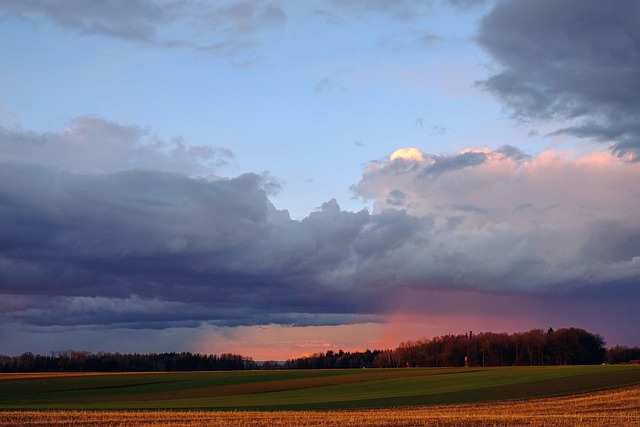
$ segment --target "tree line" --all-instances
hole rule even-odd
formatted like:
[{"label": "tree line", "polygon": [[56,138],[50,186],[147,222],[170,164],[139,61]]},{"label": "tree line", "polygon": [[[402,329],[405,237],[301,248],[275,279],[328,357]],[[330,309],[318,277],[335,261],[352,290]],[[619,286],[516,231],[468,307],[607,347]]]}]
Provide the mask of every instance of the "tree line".
[{"label": "tree line", "polygon": [[578,328],[563,328],[556,331],[550,328],[546,331],[538,329],[513,334],[488,332],[476,334],[472,332],[462,335],[448,335],[435,338],[401,343],[399,347],[382,362],[396,366],[427,366],[431,367],[476,366],[519,366],[599,364],[605,362],[606,352],[603,337]]},{"label": "tree line", "polygon": [[442,336],[429,339],[402,342],[398,347],[392,350],[379,350],[349,353],[329,351],[325,353],[318,353],[311,356],[288,360],[283,366],[287,368],[350,368],[425,367],[508,366],[573,365],[611,363],[625,363],[640,359],[640,348],[617,346],[607,351],[603,337],[578,328],[563,328],[555,331],[551,328],[546,331],[538,329],[513,334],[484,332]]},{"label": "tree line", "polygon": [[640,347],[635,347],[619,346],[619,345],[609,349],[607,353],[607,361],[614,364],[625,363],[638,363],[640,360]]},{"label": "tree line", "polygon": [[310,356],[287,360],[282,367],[285,369],[319,369],[377,367],[379,366],[376,362],[378,356],[384,352],[380,350],[367,350],[364,352],[345,352],[342,350],[335,352],[330,350],[325,353],[316,353]]},{"label": "tree line", "polygon": [[55,352],[48,356],[38,355],[28,352],[18,356],[0,356],[0,372],[157,372],[180,371],[219,371],[257,369],[257,364],[250,358],[234,354],[211,355],[195,354],[188,352],[177,353],[145,354],[95,353],[83,351],[64,351]]},{"label": "tree line", "polygon": [[628,363],[640,360],[640,347],[614,346],[607,351],[603,337],[578,328],[565,328],[554,330],[550,328],[546,331],[539,329],[510,334],[488,332],[451,335],[402,342],[393,350],[367,350],[363,352],[328,351],[305,357],[290,359],[283,363],[273,362],[257,363],[251,358],[236,354],[206,355],[187,352],[175,353],[128,354],[78,351],[55,352],[48,356],[36,355],[30,352],[17,356],[0,356],[0,372],[147,372],[178,371],[210,371],[264,369],[386,368],[401,367],[438,367],[540,365],[570,365],[612,363]]}]

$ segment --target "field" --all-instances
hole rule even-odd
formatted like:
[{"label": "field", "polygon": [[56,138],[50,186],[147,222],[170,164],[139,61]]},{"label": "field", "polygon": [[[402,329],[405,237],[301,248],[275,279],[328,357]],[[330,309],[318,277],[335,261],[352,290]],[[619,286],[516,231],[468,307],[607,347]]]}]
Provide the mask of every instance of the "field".
[{"label": "field", "polygon": [[377,426],[382,427],[434,426],[441,427],[484,426],[504,426],[555,427],[572,426],[593,427],[606,426],[635,427],[640,425],[640,386],[623,388],[564,397],[471,404],[364,410],[328,411],[267,411],[263,412],[175,411],[16,411],[0,412],[0,426],[76,426],[81,427],[98,425],[121,426],[176,427],[203,427],[208,426],[229,427],[287,426],[314,427],[336,427],[340,426],[369,427]]},{"label": "field", "polygon": [[640,366],[613,366],[479,368],[328,370],[114,374],[0,374],[0,425],[96,425],[202,426],[206,425],[233,426],[245,425],[308,426],[432,425],[436,426],[479,425],[527,425],[534,426],[557,425],[640,425]]}]

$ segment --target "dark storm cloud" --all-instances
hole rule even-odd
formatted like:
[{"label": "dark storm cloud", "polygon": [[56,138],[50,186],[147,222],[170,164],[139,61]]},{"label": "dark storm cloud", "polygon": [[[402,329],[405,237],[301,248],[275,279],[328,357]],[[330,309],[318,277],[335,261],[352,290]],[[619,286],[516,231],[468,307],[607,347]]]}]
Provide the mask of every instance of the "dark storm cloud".
[{"label": "dark storm cloud", "polygon": [[[310,322],[334,323],[361,314],[379,313],[383,306],[373,295],[361,295],[369,284],[380,284],[384,278],[357,266],[360,261],[370,266],[411,239],[420,225],[415,219],[396,211],[374,217],[365,211],[355,213],[342,211],[334,199],[301,221],[292,221],[286,211],[277,210],[268,198],[280,185],[267,175],[246,174],[230,179],[189,174],[190,166],[178,174],[166,159],[174,157],[179,165],[182,150],[165,150],[164,143],[153,144],[145,139],[146,131],[136,126],[120,125],[91,115],[72,121],[72,126],[59,132],[41,133],[2,129],[0,159],[0,291],[3,295],[1,317],[7,321],[20,321],[36,325],[110,324],[131,327],[167,327],[202,321],[220,325]],[[123,169],[117,164],[136,166],[135,158],[144,156],[144,169]]]},{"label": "dark storm cloud", "polygon": [[557,132],[586,137],[613,144],[612,149],[620,155],[630,153],[636,156],[640,153],[640,125],[637,119],[640,113],[640,3],[633,0],[624,0],[612,2],[575,0],[564,1],[543,0],[539,1],[502,1],[483,19],[477,39],[502,68],[481,85],[494,94],[519,118],[552,120],[561,123]]},{"label": "dark storm cloud", "polygon": [[126,324],[133,327],[155,321],[162,325],[175,325],[190,321],[210,321],[220,325],[280,322],[292,322],[293,313],[344,318],[381,309],[381,304],[361,295],[369,284],[382,281],[373,271],[365,281],[358,263],[363,262],[370,266],[410,240],[419,224],[413,218],[394,212],[373,217],[364,211],[359,213],[343,212],[334,201],[327,202],[322,209],[300,222],[290,220],[287,214],[272,207],[263,188],[263,178],[253,174],[211,181],[162,172],[134,171],[88,176],[38,166],[3,163],[0,169],[0,220],[4,224],[0,237],[0,282],[6,305],[15,297],[23,302],[12,309],[3,308],[3,317],[35,324]]},{"label": "dark storm cloud", "polygon": [[[207,181],[162,172],[132,171],[106,175],[86,176],[35,166],[3,164],[1,170],[2,180],[0,217],[4,225],[0,240],[2,255],[1,283],[3,293],[14,295],[48,295],[60,304],[48,305],[40,322],[96,322],[123,322],[127,318],[148,319],[156,300],[164,306],[165,320],[187,316],[191,319],[201,319],[206,311],[208,317],[224,320],[227,310],[238,316],[237,307],[246,304],[250,311],[260,309],[253,303],[270,292],[282,292],[283,277],[273,278],[272,267],[280,262],[286,265],[288,261],[275,258],[265,259],[260,247],[273,230],[268,220],[269,215],[286,217],[271,206],[261,185],[262,177],[250,174],[227,180]],[[140,298],[139,311],[121,312],[113,307],[130,305],[132,298]],[[173,303],[189,304],[189,310],[177,310]],[[90,305],[84,310],[74,309],[74,302],[79,306]],[[71,311],[63,312],[67,302]]]}]

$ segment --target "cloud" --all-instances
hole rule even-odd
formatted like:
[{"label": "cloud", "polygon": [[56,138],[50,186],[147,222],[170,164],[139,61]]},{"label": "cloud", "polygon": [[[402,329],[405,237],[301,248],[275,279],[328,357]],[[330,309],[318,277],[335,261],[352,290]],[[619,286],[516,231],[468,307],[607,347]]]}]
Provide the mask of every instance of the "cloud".
[{"label": "cloud", "polygon": [[480,85],[497,96],[518,118],[529,120],[551,120],[559,124],[556,132],[591,138],[611,145],[612,150],[619,155],[629,154],[637,158],[640,148],[640,127],[637,120],[640,110],[639,92],[640,88],[640,28],[638,24],[640,5],[634,1],[610,2],[573,0],[562,2],[545,0],[532,2],[499,2],[482,21],[477,39],[501,68]]},{"label": "cloud", "polygon": [[[200,4],[192,6],[192,11],[199,14],[198,20],[203,26],[222,27],[228,32],[232,32],[240,34],[247,34],[254,33],[266,27],[285,25],[288,16],[277,2],[249,0],[236,1],[222,2],[215,7],[208,8]],[[199,15],[204,11],[204,15]]]},{"label": "cloud", "polygon": [[[83,175],[39,166],[2,163],[2,181],[0,193],[3,201],[0,216],[6,227],[0,236],[0,279],[3,294],[17,295],[48,296],[50,303],[39,321],[29,312],[19,311],[16,316],[34,323],[43,322],[107,323],[123,321],[121,312],[111,310],[140,298],[139,312],[127,321],[148,321],[146,305],[149,301],[190,303],[190,310],[168,310],[161,315],[167,321],[181,319],[188,312],[191,320],[202,318],[203,313],[224,320],[233,307],[258,296],[261,287],[269,278],[258,275],[268,273],[267,268],[279,260],[263,259],[259,240],[270,233],[268,217],[288,217],[273,208],[261,186],[263,179],[257,175],[249,174],[230,179],[211,180],[191,178],[173,173],[139,170],[100,175]],[[78,304],[107,302],[103,310],[91,309],[81,313],[72,308],[74,300]]]},{"label": "cloud", "polygon": [[175,11],[174,7],[159,6],[156,1],[146,0],[117,0],[106,2],[87,2],[80,0],[63,1],[57,0],[48,1],[36,0],[29,0],[18,2],[6,1],[2,0],[0,4],[0,10],[4,10],[5,14],[24,16],[42,16],[64,27],[75,29],[85,34],[101,34],[126,39],[147,42],[155,41],[157,34],[157,28],[173,18]]},{"label": "cloud", "polygon": [[400,34],[395,34],[382,37],[378,43],[379,47],[386,49],[391,52],[399,52],[408,49],[426,49],[430,48],[437,42],[442,41],[441,37],[428,31],[413,31]]},{"label": "cloud", "polygon": [[320,95],[328,95],[332,93],[345,93],[349,90],[339,81],[339,78],[333,77],[325,77],[317,82],[314,90],[315,94]]},{"label": "cloud", "polygon": [[330,2],[335,8],[349,11],[362,16],[375,13],[390,17],[392,19],[400,21],[410,21],[420,16],[432,13],[440,7],[452,7],[459,10],[463,10],[482,6],[486,4],[491,4],[495,0],[399,0],[391,2],[383,0],[334,0]]},{"label": "cloud", "polygon": [[[616,303],[617,316],[632,316],[625,304],[640,273],[640,197],[635,184],[640,181],[640,164],[627,162],[607,152],[579,156],[550,151],[530,156],[509,145],[497,150],[473,149],[454,154],[416,153],[370,163],[353,191],[375,203],[375,211],[344,212],[335,200],[329,200],[301,221],[292,220],[286,211],[275,208],[268,197],[280,185],[269,176],[250,173],[230,178],[198,174],[199,163],[184,162],[183,151],[154,145],[149,131],[134,125],[121,125],[90,115],[74,121],[68,129],[47,134],[3,129],[0,165],[0,323],[63,328],[162,329],[264,325],[314,326],[382,322],[390,312],[426,310],[434,316],[446,317],[471,310],[470,304],[452,305],[446,295],[485,294],[487,301],[503,296],[508,301],[536,300],[581,301],[588,305],[602,299],[603,288]],[[128,168],[115,166],[141,156],[146,158]],[[487,305],[474,308],[477,316],[487,316]],[[95,148],[83,152],[83,143]]]},{"label": "cloud", "polygon": [[431,0],[414,2],[402,0],[393,2],[389,2],[382,0],[375,0],[371,1],[363,0],[351,0],[345,1],[333,0],[331,3],[335,8],[354,13],[359,16],[364,16],[374,13],[378,13],[390,17],[395,20],[403,21],[412,20],[417,16],[424,13],[431,8],[433,2]]},{"label": "cloud", "polygon": [[[413,22],[423,16],[433,14],[444,8],[463,10],[480,6],[493,1],[479,0],[372,1],[351,0],[347,1],[328,1],[310,6],[284,0],[226,0],[211,2],[196,0],[117,0],[106,2],[88,2],[80,0],[27,0],[19,2],[0,0],[0,15],[29,19],[35,26],[46,20],[81,35],[107,37],[161,48],[184,49],[208,54],[225,59],[234,65],[244,66],[253,64],[263,56],[263,48],[273,31],[282,31],[291,17],[297,13],[319,17],[326,25],[341,26],[353,19],[360,20],[375,16],[401,23]],[[381,36],[378,45],[392,51],[429,48],[442,39],[430,31],[422,28]]]},{"label": "cloud", "polygon": [[57,0],[28,0],[20,2],[0,0],[0,11],[7,15],[31,18],[43,17],[63,27],[71,29],[85,35],[99,35],[163,47],[189,49],[206,52],[229,59],[234,63],[244,63],[255,56],[254,49],[259,45],[260,33],[271,28],[278,28],[286,23],[287,15],[278,2],[258,0],[226,1],[211,3],[192,0],[183,1],[119,0],[104,2],[88,2],[80,0],[63,1]]},{"label": "cloud", "polygon": [[369,279],[381,280],[353,264],[362,259],[374,261],[403,243],[418,224],[399,211],[373,217],[365,211],[355,213],[342,211],[333,199],[302,221],[292,221],[286,212],[275,209],[267,197],[265,177],[251,173],[228,179],[207,179],[160,171],[132,170],[98,174],[86,174],[30,163],[3,161],[0,170],[0,219],[5,226],[0,234],[0,291],[7,306],[1,318],[36,325],[126,325],[132,328],[148,327],[155,322],[158,327],[180,326],[189,321],[228,325],[274,323],[299,325],[349,323],[362,315],[375,315],[384,304],[365,291]]},{"label": "cloud", "polygon": [[575,285],[600,284],[637,277],[640,251],[640,224],[635,213],[640,207],[640,197],[634,186],[640,178],[640,167],[604,153],[576,156],[550,151],[527,157],[511,146],[496,151],[485,149],[466,150],[461,153],[437,156],[424,153],[422,158],[383,160],[369,164],[362,180],[353,188],[357,194],[375,202],[375,212],[382,213],[390,209],[401,210],[420,223],[426,242],[412,254],[406,254],[401,270],[405,282],[454,284],[487,289],[535,292],[565,291]]},{"label": "cloud", "polygon": [[7,161],[37,164],[50,167],[78,172],[105,173],[134,169],[158,170],[195,175],[206,175],[213,174],[217,168],[224,165],[234,154],[228,149],[205,146],[189,146],[178,137],[166,141],[151,133],[147,129],[134,125],[125,125],[109,121],[97,115],[86,115],[73,119],[69,127],[57,132],[40,133],[0,127],[0,159]]}]

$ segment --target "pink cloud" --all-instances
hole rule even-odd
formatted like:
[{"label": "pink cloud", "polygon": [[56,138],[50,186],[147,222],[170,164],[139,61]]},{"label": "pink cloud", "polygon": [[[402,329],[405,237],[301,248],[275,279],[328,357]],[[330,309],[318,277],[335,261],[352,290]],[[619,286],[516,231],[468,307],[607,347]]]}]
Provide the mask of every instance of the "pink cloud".
[{"label": "pink cloud", "polygon": [[[533,288],[570,281],[596,283],[633,277],[640,273],[632,260],[640,254],[633,243],[640,238],[640,191],[636,188],[640,178],[640,163],[631,163],[606,151],[584,155],[554,151],[547,151],[528,157],[511,146],[500,150],[470,149],[458,153],[439,156],[425,153],[408,159],[380,160],[369,165],[355,190],[360,196],[374,201],[374,212],[380,213],[387,209],[399,210],[430,223],[430,245],[417,255],[423,260],[451,260],[443,274],[456,283],[453,270],[472,278],[475,283],[494,288],[490,283],[504,282],[510,276],[508,288]],[[439,277],[437,264],[430,263],[422,269],[422,278]],[[425,268],[430,269],[432,274],[424,273]]]}]

